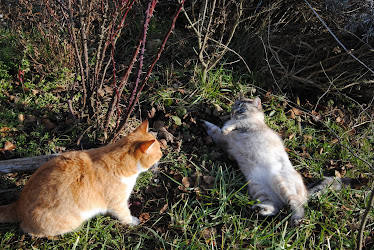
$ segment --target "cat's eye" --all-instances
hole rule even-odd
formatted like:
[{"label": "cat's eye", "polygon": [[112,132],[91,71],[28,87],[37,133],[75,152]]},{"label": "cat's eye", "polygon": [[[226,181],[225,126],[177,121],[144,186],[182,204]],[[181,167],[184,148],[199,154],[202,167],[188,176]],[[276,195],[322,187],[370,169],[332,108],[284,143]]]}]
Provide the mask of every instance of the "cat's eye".
[{"label": "cat's eye", "polygon": [[234,111],[236,112],[234,113],[242,113],[246,110],[242,105],[238,105],[240,106],[236,107]]}]

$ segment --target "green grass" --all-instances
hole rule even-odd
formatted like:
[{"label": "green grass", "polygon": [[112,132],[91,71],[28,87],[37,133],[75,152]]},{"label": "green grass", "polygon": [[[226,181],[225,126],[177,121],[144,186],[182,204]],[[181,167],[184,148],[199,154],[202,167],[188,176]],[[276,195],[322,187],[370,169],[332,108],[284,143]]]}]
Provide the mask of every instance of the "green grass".
[{"label": "green grass", "polygon": [[[17,34],[1,28],[0,31],[1,40],[0,73],[0,129],[1,127],[0,147],[3,147],[7,141],[11,142],[17,147],[14,151],[16,157],[30,156],[55,153],[60,151],[66,145],[72,143],[69,141],[80,135],[73,135],[80,132],[77,128],[71,131],[61,127],[60,124],[65,124],[68,112],[67,100],[61,97],[61,89],[65,88],[70,81],[68,78],[69,72],[67,69],[59,69],[51,75],[46,75],[42,76],[32,71],[30,59],[28,56],[28,51],[32,45],[30,41],[23,46],[20,42],[21,39],[27,40],[26,33]],[[55,124],[54,128],[48,128],[45,123],[46,120]],[[20,80],[19,72],[23,72],[23,76]]]},{"label": "green grass", "polygon": [[[294,118],[289,115],[285,96],[281,97],[270,95],[264,98],[266,93],[258,93],[263,99],[263,106],[269,126],[281,134],[295,168],[310,182],[312,177],[317,178],[338,173],[348,177],[369,177],[369,184],[357,190],[347,189],[336,192],[327,192],[319,197],[313,197],[306,206],[306,222],[298,228],[291,228],[288,221],[290,211],[286,208],[277,216],[269,218],[260,218],[249,209],[255,202],[248,195],[245,179],[235,164],[217,146],[205,143],[206,132],[196,119],[203,118],[218,124],[223,122],[211,112],[216,104],[223,108],[222,115],[226,115],[240,90],[250,95],[256,83],[255,77],[236,75],[234,71],[222,67],[208,73],[207,82],[201,83],[201,72],[197,69],[191,69],[195,76],[187,81],[179,82],[183,77],[183,71],[176,71],[170,81],[163,82],[153,79],[154,88],[148,90],[141,100],[142,106],[160,105],[163,110],[155,119],[163,120],[181,144],[180,152],[176,143],[170,143],[164,151],[159,173],[148,172],[141,175],[132,195],[132,200],[140,202],[141,208],[135,215],[149,215],[149,219],[137,227],[128,227],[107,216],[99,216],[83,224],[79,230],[54,239],[35,239],[23,234],[17,225],[0,223],[0,249],[209,249],[349,249],[354,248],[362,215],[367,205],[369,191],[373,186],[373,170],[351,152],[370,162],[374,158],[373,145],[374,132],[373,124],[367,123],[356,128],[354,134],[350,129],[354,125],[340,124],[331,110],[338,105],[326,102],[327,111],[319,111],[325,116],[326,126],[313,123],[311,117],[304,114]],[[16,79],[14,73],[20,67],[27,67],[26,58],[18,49],[19,59],[11,63],[6,58],[1,61],[0,68],[2,76],[0,88],[0,125],[1,131],[0,148],[9,140],[16,145],[14,155],[18,157],[54,153],[76,142],[83,129],[73,125],[49,131],[40,120],[48,119],[58,124],[64,124],[68,115],[66,100],[55,90],[65,86],[67,72],[62,71],[46,81],[31,72],[26,73],[24,83],[15,84]],[[196,178],[197,173],[214,179],[213,185],[207,188],[200,182],[184,189],[181,179],[185,177]],[[1,176],[0,189],[12,189],[25,183],[17,183],[25,176],[20,174]],[[374,212],[371,210],[364,236],[374,238]],[[18,122],[19,114],[25,115],[29,122]],[[346,112],[357,113],[357,107],[351,106]],[[336,142],[333,132],[339,135],[342,144]],[[17,51],[10,40],[6,46]]]}]

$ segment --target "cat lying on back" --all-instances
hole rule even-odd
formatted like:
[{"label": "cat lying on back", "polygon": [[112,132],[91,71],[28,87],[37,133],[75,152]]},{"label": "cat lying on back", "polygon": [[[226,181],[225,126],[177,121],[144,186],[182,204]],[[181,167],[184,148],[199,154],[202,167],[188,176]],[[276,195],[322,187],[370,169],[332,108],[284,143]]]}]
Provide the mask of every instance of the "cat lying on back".
[{"label": "cat lying on back", "polygon": [[[301,176],[293,167],[285,150],[282,140],[278,134],[265,124],[260,98],[252,100],[240,95],[238,100],[234,104],[231,113],[231,119],[225,123],[222,129],[210,122],[204,121],[208,133],[216,144],[221,146],[229,155],[235,159],[248,182],[249,193],[253,199],[257,199],[261,202],[251,207],[263,216],[269,216],[277,214],[285,205],[289,205],[292,212],[291,221],[292,225],[296,226],[300,224],[304,217],[304,205],[308,198],[308,191]],[[345,178],[335,181],[333,177],[328,177],[310,190],[309,195],[327,187],[334,189],[339,189],[344,185],[350,182],[350,178]]]},{"label": "cat lying on back", "polygon": [[128,205],[128,200],[139,174],[147,170],[159,161],[162,155],[159,143],[152,134],[148,133],[148,122],[144,121],[136,130],[117,142],[100,148],[83,151],[68,152],[45,163],[31,176],[21,193],[18,201],[8,205],[0,206],[0,222],[19,222],[22,230],[33,236],[42,237],[60,235],[77,229],[83,222],[96,215],[109,213],[114,216],[122,223],[132,225],[139,225],[139,220],[131,215]]}]

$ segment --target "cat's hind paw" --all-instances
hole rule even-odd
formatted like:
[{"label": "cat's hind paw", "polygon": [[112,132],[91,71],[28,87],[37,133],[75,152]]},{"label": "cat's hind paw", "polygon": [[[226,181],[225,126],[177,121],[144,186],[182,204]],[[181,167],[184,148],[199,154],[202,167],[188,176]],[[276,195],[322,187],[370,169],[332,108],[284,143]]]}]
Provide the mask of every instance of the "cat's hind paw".
[{"label": "cat's hind paw", "polygon": [[304,223],[304,218],[303,214],[302,216],[297,215],[293,215],[291,218],[291,226],[296,227],[297,227]]},{"label": "cat's hind paw", "polygon": [[276,209],[273,205],[263,204],[257,204],[252,206],[252,210],[253,210],[257,213],[262,216],[272,216],[278,213],[278,209]]}]

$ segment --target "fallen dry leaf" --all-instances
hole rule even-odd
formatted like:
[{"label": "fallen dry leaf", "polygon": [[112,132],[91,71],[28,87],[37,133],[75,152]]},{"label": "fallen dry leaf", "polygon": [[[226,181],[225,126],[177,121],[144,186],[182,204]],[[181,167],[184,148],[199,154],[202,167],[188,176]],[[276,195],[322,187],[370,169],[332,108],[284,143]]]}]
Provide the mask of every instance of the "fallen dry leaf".
[{"label": "fallen dry leaf", "polygon": [[352,209],[343,205],[342,204],[341,209],[348,211],[352,211]]},{"label": "fallen dry leaf", "polygon": [[324,150],[324,148],[322,146],[319,150],[319,154],[322,154]]},{"label": "fallen dry leaf", "polygon": [[296,108],[294,108],[290,109],[286,114],[292,119],[294,119],[297,117],[295,116],[300,116],[302,113],[302,111]]},{"label": "fallen dry leaf", "polygon": [[15,149],[16,147],[14,144],[9,141],[6,141],[6,142],[3,149],[5,151],[11,151]]},{"label": "fallen dry leaf", "polygon": [[331,143],[331,144],[335,144],[339,142],[340,141],[336,138],[332,140]]},{"label": "fallen dry leaf", "polygon": [[162,214],[168,209],[168,204],[166,203],[167,204],[163,204],[165,205],[161,208],[159,213]]},{"label": "fallen dry leaf", "polygon": [[317,124],[321,123],[323,118],[323,117],[322,115],[318,113],[313,110],[312,113],[312,121]]},{"label": "fallen dry leaf", "polygon": [[339,178],[342,178],[342,176],[340,172],[336,170],[333,172],[335,172],[335,176]]},{"label": "fallen dry leaf", "polygon": [[183,183],[184,187],[189,188],[194,186],[194,180],[193,182],[192,178],[188,177],[183,177],[182,180],[182,185]]},{"label": "fallen dry leaf", "polygon": [[294,138],[295,134],[293,133],[291,133],[288,137],[289,140],[292,140]]},{"label": "fallen dry leaf", "polygon": [[150,214],[148,213],[142,213],[141,215],[140,213],[139,219],[141,223],[144,223],[150,220]]},{"label": "fallen dry leaf", "polygon": [[168,142],[173,142],[174,140],[174,135],[167,131],[165,123],[162,121],[156,121],[154,124],[153,128],[158,131],[158,136],[160,139],[164,139]]},{"label": "fallen dry leaf", "polygon": [[158,137],[162,139],[165,139],[166,141],[173,142],[174,140],[174,136],[164,128],[161,128],[158,132]]},{"label": "fallen dry leaf", "polygon": [[153,118],[154,117],[156,113],[156,110],[153,106],[150,111],[149,110],[147,116],[148,114],[148,118]]},{"label": "fallen dry leaf", "polygon": [[201,236],[205,239],[215,238],[215,236],[217,232],[218,231],[214,228],[203,228],[205,229],[201,230]]},{"label": "fallen dry leaf", "polygon": [[303,112],[300,110],[296,108],[292,108],[293,113],[298,116],[302,115]]},{"label": "fallen dry leaf", "polygon": [[311,135],[303,135],[303,140],[304,142],[311,141],[313,138],[313,136]]},{"label": "fallen dry leaf", "polygon": [[25,119],[24,113],[23,115],[22,113],[18,115],[18,121],[19,123],[23,123]]}]

